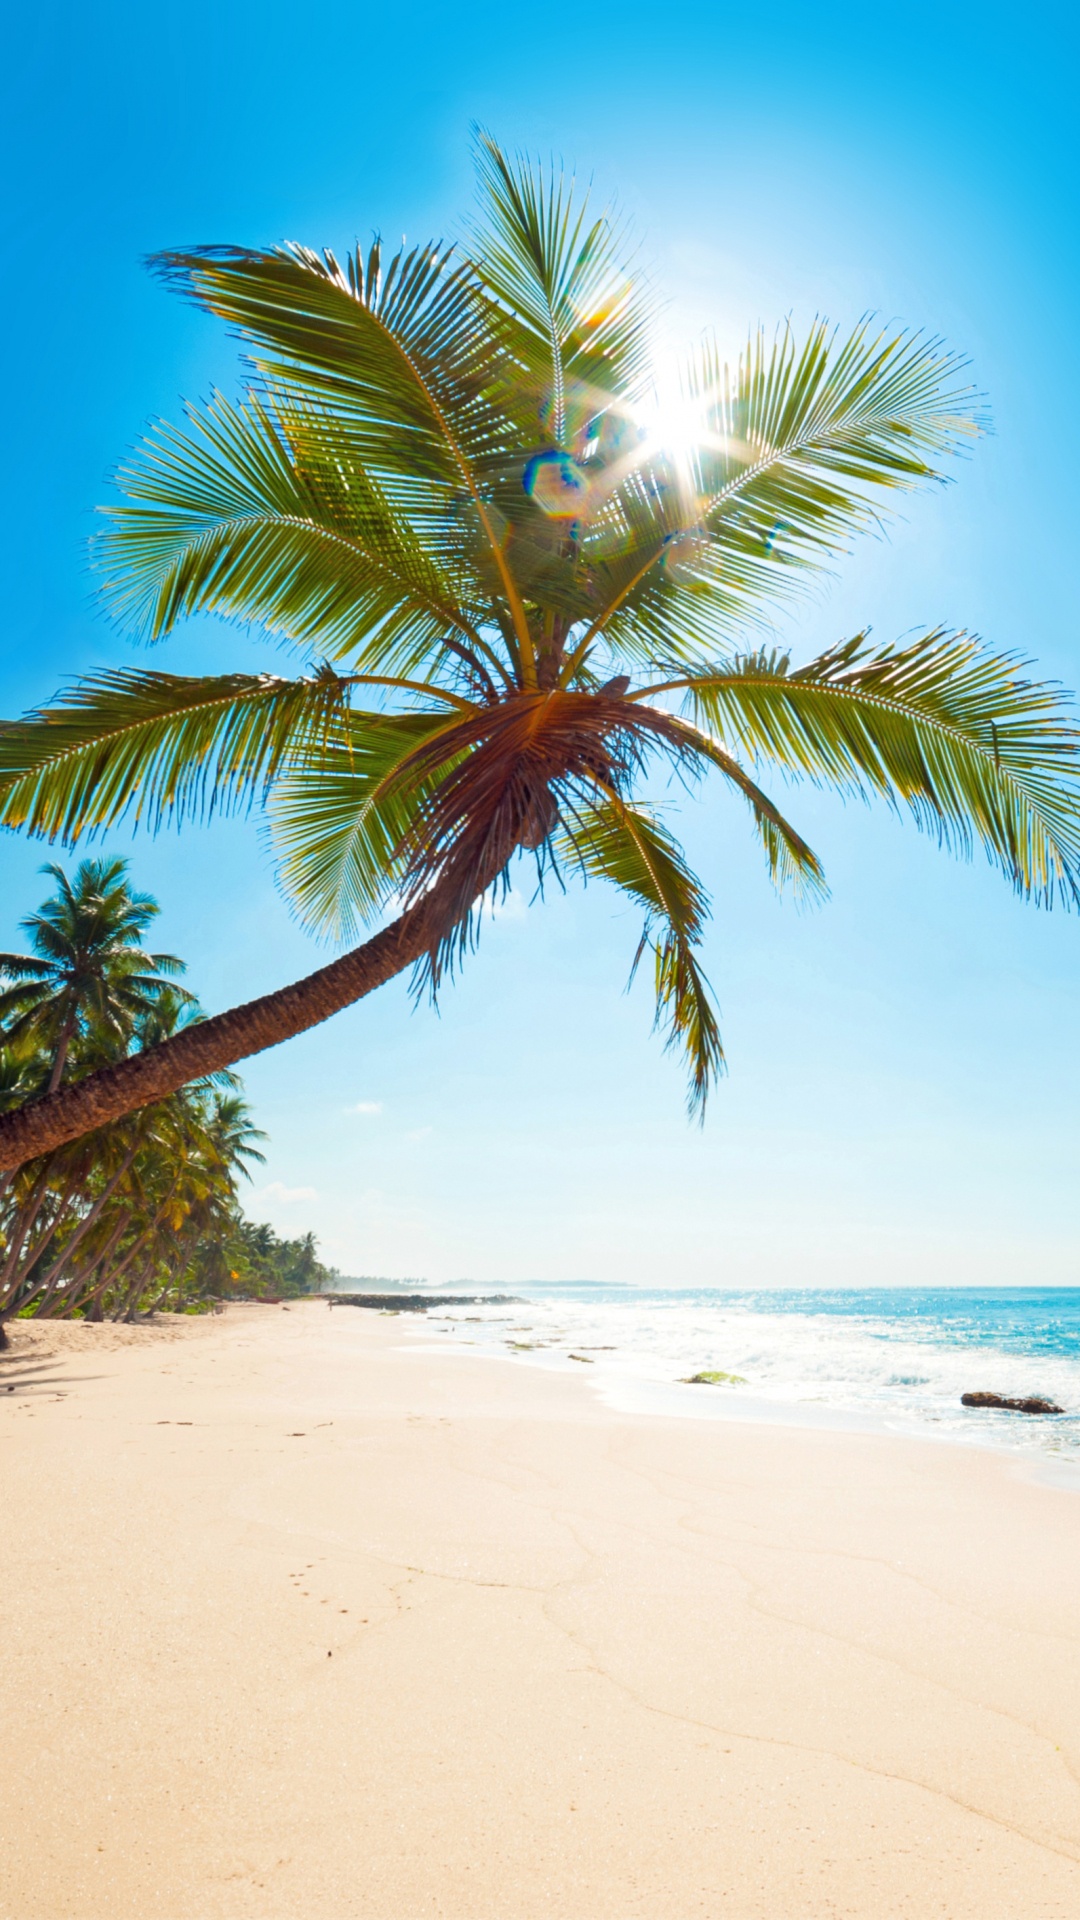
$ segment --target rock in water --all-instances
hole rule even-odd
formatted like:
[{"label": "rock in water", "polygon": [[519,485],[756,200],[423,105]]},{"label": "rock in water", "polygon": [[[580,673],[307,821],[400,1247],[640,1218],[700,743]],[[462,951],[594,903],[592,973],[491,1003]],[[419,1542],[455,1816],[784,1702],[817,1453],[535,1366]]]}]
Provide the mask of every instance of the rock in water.
[{"label": "rock in water", "polygon": [[745,1378],[732,1373],[715,1370],[705,1370],[679,1381],[683,1384],[708,1384],[712,1385],[729,1384],[746,1384]]},{"label": "rock in water", "polygon": [[1039,1397],[1014,1398],[1004,1397],[991,1392],[974,1392],[961,1395],[961,1404],[970,1407],[1016,1411],[1031,1415],[1061,1415],[1066,1410],[1055,1403]]}]

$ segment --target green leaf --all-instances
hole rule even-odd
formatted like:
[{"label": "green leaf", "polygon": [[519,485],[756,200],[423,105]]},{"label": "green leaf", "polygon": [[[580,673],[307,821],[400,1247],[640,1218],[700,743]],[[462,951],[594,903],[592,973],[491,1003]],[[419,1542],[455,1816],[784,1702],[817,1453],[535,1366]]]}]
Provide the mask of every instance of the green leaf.
[{"label": "green leaf", "polygon": [[268,675],[179,676],[157,673],[115,671],[85,679],[52,704],[0,729],[0,823],[67,843],[131,816],[157,829],[166,819],[177,822],[232,808],[265,793],[291,755],[307,751],[339,734],[348,685],[331,673],[291,681]]},{"label": "green leaf", "polygon": [[109,528],[96,544],[110,610],[148,640],[160,639],[191,613],[210,611],[251,621],[299,643],[316,643],[324,656],[361,658],[374,635],[385,671],[390,661],[449,660],[443,636],[456,634],[483,651],[468,610],[478,591],[457,563],[449,575],[367,473],[347,453],[326,423],[292,410],[284,417],[258,402],[239,408],[219,397],[210,407],[190,411],[187,433],[163,425],[118,476],[130,504],[108,509]]},{"label": "green leaf", "polygon": [[789,887],[804,900],[824,899],[828,893],[823,870],[817,856],[772,801],[721,743],[699,729],[676,721],[676,737],[683,734],[689,755],[704,760],[740,792],[749,805],[757,833],[766,854],[771,879],[779,891]]},{"label": "green leaf", "polygon": [[847,793],[881,796],[908,809],[945,846],[965,854],[978,843],[1021,893],[1043,903],[1080,901],[1080,735],[1056,686],[1027,679],[1018,659],[992,655],[972,636],[938,629],[903,647],[871,647],[864,633],[792,672],[784,655],[759,653],[743,656],[730,665],[666,684],[688,689],[694,706],[711,730],[755,758]]},{"label": "green leaf", "polygon": [[254,363],[276,393],[295,393],[303,405],[323,404],[346,422],[355,457],[376,472],[423,478],[452,489],[471,479],[473,463],[500,441],[502,418],[483,402],[483,389],[496,364],[502,343],[468,261],[452,264],[451,251],[439,242],[399,252],[384,269],[381,245],[376,240],[365,259],[357,253],[342,267],[329,251],[321,256],[299,245],[265,250],[211,246],[156,256],[153,264],[164,279],[234,326],[253,349]]},{"label": "green leaf", "polygon": [[[698,423],[698,444],[674,456],[635,460],[605,499],[593,538],[601,548],[622,524],[624,531],[618,570],[595,625],[626,658],[686,658],[688,647],[715,644],[792,596],[805,576],[848,548],[852,535],[880,523],[884,495],[942,478],[941,460],[968,442],[984,425],[977,393],[963,378],[964,362],[935,339],[864,322],[845,339],[819,320],[800,345],[788,327],[770,342],[763,331],[753,337],[733,376],[708,342],[681,369],[681,403]],[[697,550],[677,568],[671,565],[673,540]]]},{"label": "green leaf", "polygon": [[609,880],[646,908],[646,924],[632,965],[631,978],[647,949],[653,953],[657,1027],[667,1025],[669,1048],[682,1047],[690,1063],[689,1109],[703,1119],[709,1089],[724,1069],[724,1055],[708,985],[696,957],[708,911],[706,896],[677,843],[655,817],[643,808],[627,805],[612,795],[608,802],[575,809],[559,841],[561,857],[577,864],[586,875]]},{"label": "green leaf", "polygon": [[479,279],[500,310],[511,376],[498,387],[500,400],[531,440],[540,429],[554,446],[578,450],[613,402],[618,406],[645,382],[655,308],[640,278],[627,272],[624,239],[607,214],[590,218],[587,194],[578,194],[575,183],[552,164],[547,172],[523,159],[513,161],[485,134],[478,139],[478,171],[484,214],[469,250]]},{"label": "green leaf", "polygon": [[357,252],[342,268],[334,257],[296,246],[266,250],[220,247],[158,256],[155,263],[162,275],[234,325],[252,345],[257,369],[277,403],[333,415],[355,461],[402,502],[416,498],[418,484],[434,491],[444,512],[462,491],[501,581],[517,664],[528,675],[532,669],[531,637],[511,573],[504,560],[500,529],[491,514],[486,472],[505,470],[508,455],[507,418],[494,396],[502,379],[506,353],[505,326],[468,260],[454,264],[442,243],[399,252],[383,270],[381,244],[375,241],[364,260]]},{"label": "green leaf", "polygon": [[305,921],[316,930],[338,940],[353,935],[358,923],[372,918],[403,879],[406,861],[402,845],[435,785],[436,770],[404,775],[405,764],[421,747],[434,744],[448,728],[447,714],[421,712],[399,715],[353,716],[348,738],[321,745],[309,759],[298,755],[272,797],[271,833],[285,891]]}]

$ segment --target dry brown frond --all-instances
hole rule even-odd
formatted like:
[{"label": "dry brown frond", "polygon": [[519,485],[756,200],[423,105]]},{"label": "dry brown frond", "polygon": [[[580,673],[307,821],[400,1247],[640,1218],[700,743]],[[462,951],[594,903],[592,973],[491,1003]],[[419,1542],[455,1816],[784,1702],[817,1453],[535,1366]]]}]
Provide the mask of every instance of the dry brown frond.
[{"label": "dry brown frond", "polygon": [[512,695],[441,733],[437,742],[421,747],[400,768],[402,780],[448,768],[399,849],[406,859],[405,898],[415,901],[438,881],[460,931],[449,930],[440,955],[431,958],[434,976],[469,935],[467,921],[477,899],[502,877],[513,854],[521,847],[541,853],[559,823],[561,804],[577,794],[595,797],[624,791],[632,774],[639,771],[651,744],[662,745],[683,759],[688,758],[685,731],[662,711],[612,695],[556,690]]}]

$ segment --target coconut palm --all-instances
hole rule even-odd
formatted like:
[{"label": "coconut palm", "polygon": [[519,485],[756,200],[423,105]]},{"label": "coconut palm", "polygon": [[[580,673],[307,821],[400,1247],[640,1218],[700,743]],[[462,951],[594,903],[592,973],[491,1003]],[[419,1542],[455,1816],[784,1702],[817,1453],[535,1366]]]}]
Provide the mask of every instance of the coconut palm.
[{"label": "coconut palm", "polygon": [[389,923],[301,982],[215,1017],[0,1122],[2,1166],[320,1022],[418,961],[434,985],[471,942],[484,899],[525,851],[540,869],[609,881],[642,909],[660,1022],[689,1058],[691,1104],[700,1107],[724,1057],[699,953],[709,904],[657,801],[657,776],[715,774],[748,810],[775,882],[821,892],[820,862],[759,783],[763,768],[893,803],[957,852],[980,845],[1023,896],[1075,901],[1080,873],[1077,736],[1057,692],[967,635],[938,629],[890,647],[858,634],[798,667],[768,641],[775,608],[878,519],[890,496],[941,477],[942,459],[979,429],[979,408],[956,357],[935,340],[866,322],[844,337],[825,326],[754,336],[731,371],[708,340],[665,374],[650,291],[625,265],[622,235],[561,177],[512,162],[489,141],[480,143],[481,218],[460,250],[429,243],[385,259],[378,242],[344,261],[303,248],[210,247],[158,256],[156,271],[241,336],[253,369],[249,396],[191,408],[183,427],[159,426],[125,468],[97,557],[111,609],[139,637],[158,642],[196,612],[252,623],[298,655],[296,674],[114,672],[95,675],[0,734],[0,820],[67,842],[135,816],[155,826],[254,803],[268,810],[282,885],[313,929],[347,941],[391,910]]},{"label": "coconut palm", "polygon": [[98,1286],[115,1294],[114,1317],[133,1317],[148,1292],[152,1305],[160,1305],[170,1290],[181,1289],[196,1248],[228,1236],[236,1215],[238,1177],[250,1179],[249,1161],[262,1162],[264,1157],[255,1144],[266,1136],[253,1125],[246,1103],[238,1093],[214,1093],[206,1085],[177,1091],[156,1110],[159,1115],[158,1138],[140,1170],[141,1214],[126,1250],[121,1244]]},{"label": "coconut palm", "polygon": [[[18,1109],[27,1101],[41,1096],[47,1086],[51,1070],[51,1060],[31,1044],[15,1048],[3,1041],[0,1045],[0,1113]],[[4,1183],[0,1175],[0,1190]]]},{"label": "coconut palm", "polygon": [[250,1178],[249,1161],[263,1162],[257,1143],[266,1137],[255,1127],[242,1096],[203,1084],[183,1088],[162,1101],[63,1148],[22,1169],[0,1214],[0,1317],[32,1306],[38,1314],[69,1314],[79,1307],[100,1319],[102,1300],[111,1295],[118,1315],[133,1314],[148,1289],[158,1299],[181,1282],[196,1246],[234,1233],[239,1177]]},{"label": "coconut palm", "polygon": [[148,1014],[165,989],[185,1000],[190,997],[170,983],[183,969],[183,963],[169,954],[148,954],[141,949],[142,937],[160,910],[150,895],[132,891],[127,880],[127,861],[113,858],[82,861],[71,881],[60,866],[50,864],[41,869],[56,882],[56,892],[20,924],[35,951],[31,954],[0,953],[0,1022],[6,1045],[17,1050],[26,1045],[47,1051],[50,1061],[46,1091],[51,1094],[62,1081],[73,1039],[94,1027],[103,1039],[126,1046],[139,1020]]}]

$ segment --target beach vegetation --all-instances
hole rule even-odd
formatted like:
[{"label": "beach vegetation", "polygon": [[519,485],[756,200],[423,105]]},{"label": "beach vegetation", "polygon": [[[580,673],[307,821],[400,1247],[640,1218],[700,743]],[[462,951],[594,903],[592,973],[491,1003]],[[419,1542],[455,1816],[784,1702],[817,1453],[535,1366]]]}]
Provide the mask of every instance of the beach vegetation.
[{"label": "beach vegetation", "polygon": [[1059,690],[969,633],[936,626],[893,643],[861,630],[798,662],[773,640],[775,616],[914,488],[936,484],[985,423],[962,359],[937,339],[888,322],[754,331],[731,365],[710,336],[676,359],[661,351],[657,292],[620,226],[561,173],[515,160],[479,139],[480,210],[460,241],[320,254],[305,246],[204,246],[157,255],[153,272],[240,337],[246,357],[246,394],[190,406],[180,424],[159,424],[124,463],[94,556],[105,604],[128,633],[157,645],[197,614],[243,623],[279,643],[295,670],[181,675],[153,666],[94,672],[0,733],[0,822],[68,846],[125,823],[188,825],[232,809],[264,810],[281,886],[306,925],[347,950],[301,981],[127,1051],[0,1118],[0,1164],[10,1168],[153,1104],[329,1017],[409,968],[433,990],[464,957],[517,860],[533,860],[537,882],[602,881],[635,905],[642,929],[629,963],[651,973],[658,1027],[687,1060],[690,1108],[699,1114],[725,1062],[717,1016],[701,959],[710,902],[657,795],[711,778],[744,810],[774,884],[812,899],[825,893],[823,864],[763,782],[770,774],[888,803],[956,854],[981,849],[1023,898],[1076,904],[1080,883],[1077,727]]},{"label": "beach vegetation", "polygon": [[114,858],[82,861],[71,881],[61,867],[51,864],[43,869],[55,882],[56,892],[20,924],[34,950],[30,953],[0,953],[0,1027],[10,1048],[46,1054],[49,1063],[45,1091],[52,1093],[62,1082],[72,1044],[92,1031],[126,1046],[140,1018],[148,1016],[167,989],[175,1006],[191,999],[175,982],[185,967],[174,955],[142,952],[141,938],[158,914],[158,905],[147,895],[133,891],[127,881],[127,862]]},{"label": "beach vegetation", "polygon": [[[314,1290],[333,1277],[319,1261],[312,1234],[289,1242],[240,1213],[240,1184],[261,1161],[261,1132],[255,1127],[234,1074],[225,1071],[179,1088],[170,1095],[25,1163],[0,1181],[0,1321],[18,1315],[135,1319],[156,1309],[187,1310],[233,1294],[280,1297]],[[176,983],[184,964],[173,956],[146,955],[135,943],[158,912],[156,902],[130,888],[124,861],[84,862],[72,879],[59,867],[46,868],[57,889],[24,924],[36,952],[0,955],[0,1110],[10,1111],[54,1084],[78,1084],[80,1076],[167,1039],[202,1017],[195,998]]]}]

